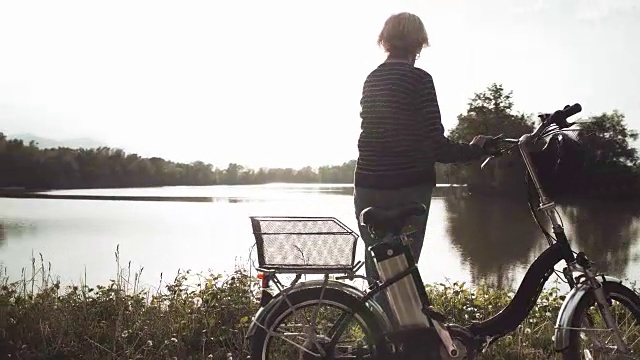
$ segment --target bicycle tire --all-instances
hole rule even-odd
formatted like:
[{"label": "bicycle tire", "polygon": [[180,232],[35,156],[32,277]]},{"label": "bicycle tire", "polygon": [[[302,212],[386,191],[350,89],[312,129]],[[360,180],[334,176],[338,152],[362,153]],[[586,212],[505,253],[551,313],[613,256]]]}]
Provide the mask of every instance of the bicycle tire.
[{"label": "bicycle tire", "polygon": [[[284,301],[273,309],[270,315],[268,323],[263,324],[265,328],[270,329],[274,326],[276,327],[281,324],[274,324],[286,312],[297,305],[313,302],[319,302],[321,298],[323,302],[339,304],[355,313],[358,318],[361,319],[368,330],[367,336],[373,340],[369,346],[373,346],[375,350],[375,354],[374,359],[383,359],[387,353],[381,328],[374,315],[371,311],[365,304],[355,297],[337,289],[327,288],[315,287],[295,291],[286,295],[289,302]],[[265,349],[268,345],[267,340],[267,331],[260,326],[256,331],[251,340],[251,360],[270,360],[272,359],[263,358]]]},{"label": "bicycle tire", "polygon": [[[640,297],[631,289],[621,284],[613,282],[604,282],[603,287],[606,296],[618,302],[633,313],[640,321]],[[569,346],[562,353],[563,360],[582,360],[580,334],[581,332],[577,330],[570,330],[569,341]],[[583,316],[589,308],[595,304],[595,298],[593,291],[589,291],[580,301],[577,305],[575,312],[571,321],[571,327],[576,328],[582,327],[581,321]],[[640,360],[640,353],[638,357]]]}]

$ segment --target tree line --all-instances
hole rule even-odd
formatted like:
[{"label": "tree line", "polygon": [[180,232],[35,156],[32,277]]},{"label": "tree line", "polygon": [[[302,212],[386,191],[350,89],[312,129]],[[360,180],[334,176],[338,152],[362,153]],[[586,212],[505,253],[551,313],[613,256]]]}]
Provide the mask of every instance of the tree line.
[{"label": "tree line", "polygon": [[[51,189],[141,187],[185,185],[213,185],[260,184],[276,182],[301,183],[352,183],[356,161],[352,160],[339,165],[328,165],[317,168],[305,167],[301,169],[285,168],[268,168],[252,169],[233,163],[221,169],[200,161],[189,163],[179,163],[156,157],[147,158],[127,153],[121,149],[106,147],[73,149],[64,147],[40,149],[34,141],[26,143],[19,139],[10,139],[0,132],[0,188],[14,187],[30,189]],[[594,195],[615,193],[624,196],[640,194],[640,172],[638,151],[629,144],[638,138],[638,133],[627,128],[623,114],[617,111],[586,118],[575,135],[581,146],[582,165],[579,169],[566,166],[564,171],[549,173],[547,186],[555,186],[570,179],[571,189],[578,193]],[[459,115],[457,124],[448,135],[451,140],[469,142],[476,134],[499,135],[516,138],[535,127],[535,115],[515,112],[511,92],[505,91],[501,84],[492,84],[485,91],[475,94],[470,100],[466,113]],[[497,194],[521,194],[524,186],[524,166],[516,151],[497,159],[481,170],[478,162],[467,164],[436,164],[437,183],[468,184],[474,193]],[[539,159],[546,163],[552,163],[557,159]]]},{"label": "tree line", "polygon": [[232,163],[222,170],[200,161],[189,163],[179,163],[156,157],[147,158],[134,154],[127,154],[124,150],[107,147],[74,149],[65,147],[40,149],[35,142],[24,143],[21,139],[8,139],[4,134],[0,133],[0,175],[0,188],[51,189],[106,188],[170,186],[233,185],[240,184],[260,184],[276,182],[303,183],[348,183],[352,181],[355,160],[340,165],[322,166],[317,169],[306,167],[301,169],[285,168],[261,168],[256,170]]}]

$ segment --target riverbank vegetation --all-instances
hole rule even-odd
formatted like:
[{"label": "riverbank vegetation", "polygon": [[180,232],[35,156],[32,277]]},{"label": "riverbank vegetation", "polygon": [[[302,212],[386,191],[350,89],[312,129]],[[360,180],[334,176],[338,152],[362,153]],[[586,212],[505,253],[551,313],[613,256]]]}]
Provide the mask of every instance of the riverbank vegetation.
[{"label": "riverbank vegetation", "polygon": [[[568,199],[578,197],[583,198],[606,197],[619,199],[640,196],[640,159],[637,149],[630,145],[638,139],[638,132],[627,127],[624,115],[618,111],[609,112],[585,118],[577,114],[568,121],[579,123],[567,130],[566,137],[577,141],[578,147],[573,147],[569,144],[559,149],[553,141],[549,143],[548,152],[534,154],[534,160],[546,190]],[[532,131],[539,122],[533,114],[526,114],[515,111],[511,92],[506,92],[501,85],[493,84],[483,92],[475,94],[469,103],[466,114],[458,116],[458,124],[449,132],[449,138],[454,141],[470,142],[477,133],[496,136],[501,134],[509,138],[518,138],[524,133]],[[521,196],[525,188],[524,176],[525,168],[519,153],[514,151],[490,162],[485,169],[480,169],[480,165],[475,163],[462,166],[452,165],[446,170],[452,182],[468,184],[476,193],[493,195]],[[585,111],[589,111],[588,104],[583,104]],[[557,109],[543,109],[551,112]]]},{"label": "riverbank vegetation", "polygon": [[[34,142],[26,143],[18,139],[9,139],[0,132],[0,168],[5,175],[0,179],[0,188],[14,187],[36,189],[101,188],[185,185],[258,184],[277,182],[302,183],[351,183],[356,162],[352,160],[339,165],[297,169],[251,169],[232,163],[222,170],[200,161],[187,164],[174,162],[156,157],[146,158],[117,149],[106,147],[87,149],[56,148],[42,149]],[[577,117],[582,123],[575,136],[582,145],[583,167],[564,171],[575,175],[572,187],[577,195],[592,197],[600,195],[625,197],[640,195],[640,172],[638,152],[630,143],[638,139],[637,131],[627,128],[623,114],[617,111],[584,118]],[[477,134],[497,135],[503,134],[507,137],[518,137],[534,128],[536,116],[515,111],[511,93],[498,84],[493,84],[484,91],[473,95],[465,114],[458,115],[458,122],[448,135],[451,140],[468,142]],[[461,165],[437,164],[437,183],[469,184],[476,194],[505,195],[522,194],[524,180],[524,169],[517,153],[505,156],[489,164],[487,169],[481,170],[479,162]],[[584,103],[585,111],[589,111],[589,105]]]},{"label": "riverbank vegetation", "polygon": [[[110,283],[99,285],[63,286],[49,274],[50,267],[43,261],[34,259],[30,271],[24,271],[21,281],[9,282],[6,276],[0,278],[0,354],[10,354],[17,359],[227,359],[229,353],[236,359],[246,359],[248,344],[244,338],[252,317],[259,307],[255,295],[258,289],[257,279],[240,269],[229,275],[179,273],[170,283],[162,283],[161,289],[155,290],[139,286],[140,272],[131,272],[130,266],[119,271]],[[564,297],[557,288],[551,288],[542,294],[534,310],[522,326],[493,345],[480,359],[560,359],[553,351],[552,340],[554,320]],[[513,294],[505,290],[497,290],[482,286],[473,289],[460,283],[447,284],[432,284],[426,286],[434,305],[456,323],[463,324],[488,318],[505,306]]]}]

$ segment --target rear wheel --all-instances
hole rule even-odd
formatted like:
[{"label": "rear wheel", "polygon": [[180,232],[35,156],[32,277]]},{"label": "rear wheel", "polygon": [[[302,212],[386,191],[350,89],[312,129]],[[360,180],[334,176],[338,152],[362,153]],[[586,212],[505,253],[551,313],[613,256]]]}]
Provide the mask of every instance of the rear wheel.
[{"label": "rear wheel", "polygon": [[[336,289],[318,287],[300,290],[287,294],[283,302],[274,308],[263,328],[258,328],[251,341],[251,360],[360,359],[384,359],[385,349],[381,329],[374,315],[368,307],[358,299],[346,293]],[[345,314],[352,314],[344,331],[336,335],[338,318]],[[337,335],[338,339],[335,347],[331,348],[327,344]]]},{"label": "rear wheel", "polygon": [[618,351],[611,332],[607,330],[603,317],[599,310],[592,291],[582,298],[578,304],[570,326],[576,330],[570,330],[569,347],[563,353],[563,360],[630,359],[640,359],[640,299],[635,292],[620,283],[606,282],[602,285],[614,319],[617,325],[623,340],[633,354],[622,354]]}]

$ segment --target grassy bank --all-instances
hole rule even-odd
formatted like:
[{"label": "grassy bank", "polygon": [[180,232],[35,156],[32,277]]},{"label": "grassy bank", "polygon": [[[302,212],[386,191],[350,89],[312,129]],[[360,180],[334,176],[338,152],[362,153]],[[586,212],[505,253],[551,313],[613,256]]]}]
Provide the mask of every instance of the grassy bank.
[{"label": "grassy bank", "polygon": [[[6,276],[0,277],[0,354],[9,354],[18,359],[226,359],[230,353],[234,359],[245,359],[247,346],[244,337],[252,316],[258,309],[254,294],[257,289],[257,282],[245,272],[239,271],[225,277],[210,274],[205,276],[182,272],[158,291],[142,288],[138,284],[139,274],[123,268],[110,283],[96,286],[81,285],[62,288],[50,275],[43,260],[33,261],[30,271],[24,271],[22,280],[10,284]],[[545,292],[525,324],[514,333],[500,340],[482,359],[529,359],[554,358],[551,339],[554,319],[563,299],[556,288]],[[436,306],[456,321],[463,324],[491,316],[506,305],[512,294],[483,288],[470,289],[458,283],[426,285]]]}]

